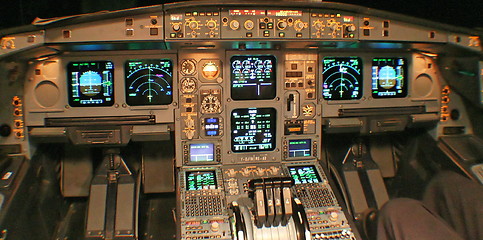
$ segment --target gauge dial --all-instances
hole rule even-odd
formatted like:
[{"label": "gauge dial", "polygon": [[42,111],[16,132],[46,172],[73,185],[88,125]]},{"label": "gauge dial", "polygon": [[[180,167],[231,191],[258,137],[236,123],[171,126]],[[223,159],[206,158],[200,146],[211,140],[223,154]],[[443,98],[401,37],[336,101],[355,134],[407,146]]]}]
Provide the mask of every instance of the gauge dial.
[{"label": "gauge dial", "polygon": [[126,62],[125,69],[126,103],[132,106],[145,105],[166,105],[171,104],[173,97],[172,83],[173,79],[173,69],[171,60],[165,59],[152,59],[146,60],[130,60]]},{"label": "gauge dial", "polygon": [[362,63],[361,59],[357,57],[326,57],[323,61],[323,86],[322,90],[323,98],[327,100],[343,100],[360,99],[362,95],[362,71],[361,67]]},{"label": "gauge dial", "polygon": [[186,59],[188,60],[183,60],[181,64],[181,73],[184,75],[194,75],[196,72],[196,61],[193,59]]},{"label": "gauge dial", "polygon": [[184,93],[193,93],[196,89],[196,79],[192,77],[186,77],[181,79],[181,92]]},{"label": "gauge dial", "polygon": [[201,104],[201,108],[204,113],[217,113],[219,112],[221,108],[221,104],[220,101],[217,96],[213,95],[214,94],[210,94],[206,96],[205,96],[202,101]]},{"label": "gauge dial", "polygon": [[219,76],[219,67],[213,62],[208,62],[204,64],[201,71],[204,78],[208,80],[212,80]]}]

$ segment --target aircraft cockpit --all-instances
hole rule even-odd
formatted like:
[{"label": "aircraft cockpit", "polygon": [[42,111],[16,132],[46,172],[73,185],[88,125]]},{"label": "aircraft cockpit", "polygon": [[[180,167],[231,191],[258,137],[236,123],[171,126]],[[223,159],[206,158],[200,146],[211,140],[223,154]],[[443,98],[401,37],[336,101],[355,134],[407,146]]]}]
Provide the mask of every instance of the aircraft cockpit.
[{"label": "aircraft cockpit", "polygon": [[400,197],[420,198],[430,179],[440,171],[451,170],[478,184],[483,184],[483,130],[481,126],[483,103],[483,57],[481,38],[483,32],[348,4],[308,1],[278,2],[189,1],[115,11],[36,20],[32,25],[3,30],[0,36],[0,239],[175,239],[179,240],[222,239],[247,240],[374,239],[374,227],[368,224],[387,202]]}]

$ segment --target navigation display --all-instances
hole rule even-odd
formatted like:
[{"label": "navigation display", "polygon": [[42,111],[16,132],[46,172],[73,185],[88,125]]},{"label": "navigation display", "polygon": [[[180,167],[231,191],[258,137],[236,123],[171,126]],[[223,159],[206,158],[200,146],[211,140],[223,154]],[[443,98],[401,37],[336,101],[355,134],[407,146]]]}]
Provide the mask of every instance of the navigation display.
[{"label": "navigation display", "polygon": [[295,184],[317,183],[321,182],[321,179],[317,172],[316,167],[312,165],[310,166],[292,166],[288,167],[289,172]]},{"label": "navigation display", "polygon": [[275,108],[244,108],[242,109],[234,109],[231,114],[231,148],[233,152],[243,152],[266,151],[274,150],[276,146],[276,122],[277,116]]},{"label": "navigation display", "polygon": [[214,171],[193,171],[191,172],[186,172],[186,190],[190,191],[193,190],[202,190],[215,189],[217,188],[216,181],[216,176]]},{"label": "navigation display", "polygon": [[214,144],[212,143],[198,143],[196,144],[191,144],[189,145],[190,155],[190,161],[193,162],[214,161]]},{"label": "navigation display", "polygon": [[322,95],[325,100],[345,100],[360,99],[362,96],[362,60],[357,57],[325,57],[323,60],[323,78]]},{"label": "navigation display", "polygon": [[231,98],[235,100],[251,100],[274,99],[276,95],[276,60],[274,56],[233,56],[230,61],[231,63]]},{"label": "navigation display", "polygon": [[407,96],[407,66],[405,58],[374,58],[372,61],[372,97],[377,98],[398,98]]},{"label": "navigation display", "polygon": [[173,97],[172,82],[173,84],[173,65],[171,60],[167,59],[145,59],[143,60],[130,60],[125,63],[125,95],[127,104],[131,106],[148,105],[166,105],[171,104]]},{"label": "navigation display", "polygon": [[69,90],[68,98],[70,106],[75,107],[100,106],[112,106],[114,102],[114,66],[112,62],[108,61],[95,61],[91,62],[70,62],[67,67],[68,90]]},{"label": "navigation display", "polygon": [[308,157],[312,156],[311,155],[311,139],[299,139],[295,140],[289,140],[288,142],[289,158]]}]

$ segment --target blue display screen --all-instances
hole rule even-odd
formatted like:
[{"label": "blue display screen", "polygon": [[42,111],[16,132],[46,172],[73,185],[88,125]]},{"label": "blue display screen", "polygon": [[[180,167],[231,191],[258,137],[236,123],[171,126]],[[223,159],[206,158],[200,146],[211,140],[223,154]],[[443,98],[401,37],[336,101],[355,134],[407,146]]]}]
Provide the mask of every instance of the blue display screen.
[{"label": "blue display screen", "polygon": [[289,140],[288,143],[289,154],[289,158],[308,157],[312,156],[311,155],[311,139],[298,139],[296,140]]},{"label": "blue display screen", "polygon": [[195,144],[191,144],[189,145],[190,153],[190,162],[195,162],[214,161],[214,144],[212,143],[197,143]]},{"label": "blue display screen", "polygon": [[67,67],[68,76],[67,74],[69,94],[69,105],[73,107],[102,106],[112,106],[114,103],[114,66],[112,62],[108,61],[95,61],[91,62],[70,62]]}]

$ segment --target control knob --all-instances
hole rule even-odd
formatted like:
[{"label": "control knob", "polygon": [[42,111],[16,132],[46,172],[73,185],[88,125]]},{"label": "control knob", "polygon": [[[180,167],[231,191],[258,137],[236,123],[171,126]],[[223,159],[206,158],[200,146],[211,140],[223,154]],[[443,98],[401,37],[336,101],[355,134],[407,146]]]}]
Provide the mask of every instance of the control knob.
[{"label": "control knob", "polygon": [[251,20],[247,20],[244,22],[244,26],[246,30],[252,30],[254,27],[254,22]]},{"label": "control knob", "polygon": [[180,24],[173,24],[172,27],[173,31],[177,32],[181,30],[181,28]]},{"label": "control knob", "polygon": [[296,20],[294,23],[294,28],[296,31],[300,31],[304,29],[305,25],[305,23],[300,20]]},{"label": "control knob", "polygon": [[238,30],[240,26],[240,23],[236,20],[232,20],[230,23],[230,28],[233,30]]},{"label": "control knob", "polygon": [[217,24],[215,20],[209,20],[208,22],[207,20],[206,26],[210,29],[212,30],[216,28]]},{"label": "control knob", "polygon": [[323,24],[320,20],[316,20],[314,23],[314,25],[315,29],[319,30],[323,30],[324,25]]},{"label": "control knob", "polygon": [[288,25],[286,21],[279,21],[277,24],[278,29],[280,30],[284,30],[287,26]]},{"label": "control knob", "polygon": [[345,28],[347,32],[354,32],[356,29],[356,27],[352,24],[348,25],[345,27]]},{"label": "control knob", "polygon": [[220,226],[219,227],[219,223],[215,221],[215,223],[214,221],[211,225],[211,229],[213,232],[217,232],[218,231]]},{"label": "control knob", "polygon": [[188,25],[191,30],[195,30],[198,29],[199,24],[198,23],[197,21],[190,21],[188,24]]},{"label": "control knob", "polygon": [[334,221],[336,221],[338,217],[338,213],[336,212],[331,212],[329,216],[329,220]]}]

